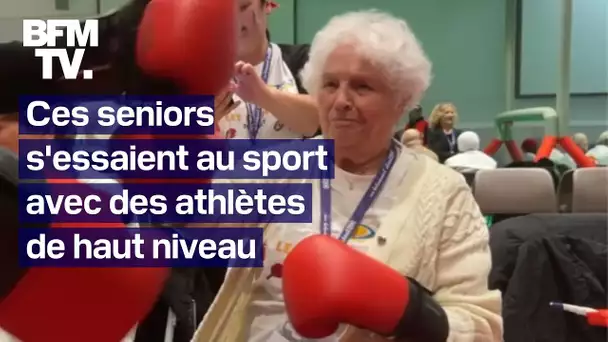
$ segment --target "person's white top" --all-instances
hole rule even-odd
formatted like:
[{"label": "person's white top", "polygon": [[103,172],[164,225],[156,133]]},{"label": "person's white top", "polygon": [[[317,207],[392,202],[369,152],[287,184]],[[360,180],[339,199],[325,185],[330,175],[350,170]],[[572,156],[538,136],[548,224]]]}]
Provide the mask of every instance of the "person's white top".
[{"label": "person's white top", "polygon": [[479,170],[488,170],[497,168],[497,162],[491,157],[481,151],[468,151],[459,153],[449,158],[445,161],[445,165],[450,167],[460,172],[471,172]]},{"label": "person's white top", "polygon": [[[275,44],[271,43],[270,45],[272,52],[268,74],[267,85],[286,92],[297,94],[298,91],[295,79],[288,67],[283,60],[280,48]],[[248,104],[242,101],[240,105],[232,112],[228,114],[219,122],[222,134],[225,138],[250,139],[248,127]],[[294,132],[279,121],[270,113],[262,109],[262,120],[257,139],[293,139],[304,138],[301,134]],[[263,62],[254,67],[257,73],[261,76],[265,62]],[[234,102],[242,100],[236,95],[233,96]]]},{"label": "person's white top", "polygon": [[[461,176],[452,170],[404,147],[380,195],[365,216],[350,245],[403,274],[413,278],[434,293],[434,297],[446,311],[450,327],[449,341],[457,342],[484,341],[502,341],[501,301],[499,292],[488,290],[487,279],[491,264],[487,227],[469,187]],[[193,338],[193,342],[223,341],[238,342],[266,341],[270,342],[300,341],[289,323],[285,312],[280,275],[280,266],[289,250],[304,237],[319,233],[320,221],[320,196],[319,181],[299,180],[305,183],[312,183],[312,223],[296,224],[269,223],[265,228],[266,253],[263,268],[230,268],[219,292]],[[372,177],[354,175],[337,169],[332,185],[332,234],[340,232],[369,185]],[[347,333],[356,335],[348,341],[376,341],[381,337],[349,327]],[[321,341],[336,341],[342,333],[341,329],[336,334]]]},{"label": "person's white top", "polygon": [[567,154],[557,149],[553,149],[550,154],[548,159],[549,159],[555,163],[555,164],[559,164],[564,165],[571,169],[576,168],[577,166],[573,159]]},{"label": "person's white top", "polygon": [[527,153],[523,153],[522,159],[524,160],[522,161],[534,161],[534,160],[536,156],[534,153],[526,152]]},{"label": "person's white top", "polygon": [[597,164],[600,165],[604,166],[608,166],[608,146],[604,145],[596,145],[596,146],[589,150],[586,154],[588,156],[596,160]]},{"label": "person's white top", "polygon": [[467,131],[460,134],[457,140],[458,147],[460,152],[457,154],[449,158],[445,161],[445,165],[450,167],[460,172],[473,172],[479,170],[497,169],[497,162],[491,157],[479,150],[480,146],[480,140],[478,135],[475,132]]},{"label": "person's white top", "polygon": [[[275,224],[273,229],[275,233],[265,241],[267,246],[264,264],[264,269],[254,283],[254,295],[248,311],[252,318],[248,342],[263,342],[300,341],[304,339],[296,333],[288,320],[286,313],[279,270],[287,254],[298,242],[308,236],[320,233],[319,223],[307,224]],[[350,246],[363,252],[367,252],[369,247],[369,241],[382,235],[381,218],[385,216],[395,204],[396,196],[395,190],[403,180],[407,171],[407,166],[415,156],[410,152],[402,155],[396,162],[378,199],[366,213],[363,220],[356,229],[353,238],[348,242]],[[332,236],[339,236],[356,207],[373,180],[374,175],[355,175],[336,168],[335,178],[332,182]],[[318,340],[323,342],[338,341],[345,329],[340,329],[333,336]],[[313,203],[319,203],[315,195]],[[319,217],[318,213],[313,213],[313,217]],[[319,209],[314,206],[313,212]],[[315,186],[313,192],[318,191]]]}]

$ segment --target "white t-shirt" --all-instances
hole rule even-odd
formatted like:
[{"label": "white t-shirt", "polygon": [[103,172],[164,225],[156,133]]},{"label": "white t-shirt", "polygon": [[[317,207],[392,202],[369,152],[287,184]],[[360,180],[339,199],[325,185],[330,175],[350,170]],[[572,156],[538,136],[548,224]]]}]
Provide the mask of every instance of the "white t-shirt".
[{"label": "white t-shirt", "polygon": [[[313,186],[312,215],[314,223],[304,224],[277,224],[272,227],[274,233],[266,241],[264,268],[259,278],[255,280],[253,299],[249,308],[249,316],[253,319],[250,325],[248,342],[312,341],[299,336],[288,321],[285,309],[280,275],[282,264],[288,252],[303,238],[320,233],[320,218],[319,181],[314,181]],[[366,253],[369,243],[363,246],[362,242],[369,242],[369,239],[376,239],[378,243],[382,243],[382,231],[379,225],[382,217],[386,215],[396,202],[396,193],[390,193],[404,180],[408,163],[415,156],[404,148],[395,164],[388,178],[380,195],[366,213],[364,218],[349,241],[349,245]],[[332,182],[332,236],[337,237],[341,232],[375,176],[363,176],[351,174],[336,168],[335,178]],[[332,342],[339,340],[340,335],[345,331],[343,327],[333,336],[314,341]]]},{"label": "white t-shirt", "polygon": [[608,165],[608,146],[602,145],[597,145],[588,151],[586,154],[589,157],[591,157],[597,161],[595,162],[599,165],[606,166]]},{"label": "white t-shirt", "polygon": [[496,169],[497,163],[494,159],[481,151],[475,150],[473,151],[468,151],[459,153],[449,158],[445,161],[445,165],[450,167],[461,172],[469,172],[473,171],[480,170]]},{"label": "white t-shirt", "polygon": [[[295,79],[288,67],[283,60],[280,48],[275,44],[270,44],[272,52],[268,76],[267,85],[286,92],[297,94],[298,91]],[[220,129],[225,138],[249,139],[248,122],[248,115],[247,104],[243,101],[234,111],[224,117],[220,122]],[[301,134],[294,132],[277,120],[275,116],[262,109],[262,122],[257,137],[259,139],[293,139],[304,138]],[[264,61],[255,67],[257,73],[261,76],[264,63]],[[236,95],[234,95],[234,102],[242,100]]]}]

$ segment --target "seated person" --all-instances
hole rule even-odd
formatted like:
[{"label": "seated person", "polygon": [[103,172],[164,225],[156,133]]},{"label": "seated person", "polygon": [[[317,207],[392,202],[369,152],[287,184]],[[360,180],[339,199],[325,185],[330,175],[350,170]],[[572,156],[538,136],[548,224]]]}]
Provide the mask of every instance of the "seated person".
[{"label": "seated person", "polygon": [[588,151],[589,147],[588,139],[586,135],[586,134],[579,132],[574,134],[573,134],[572,138],[576,145],[580,147],[582,151],[586,153]]},{"label": "seated person", "polygon": [[[313,181],[312,222],[293,224],[271,223],[264,225],[266,249],[263,268],[231,268],[212,306],[195,334],[194,342],[223,341],[303,341],[287,316],[282,274],[278,272],[291,248],[304,239],[320,233],[340,238],[354,248],[399,272],[411,287],[428,289],[430,295],[420,302],[421,307],[434,306],[436,317],[425,319],[418,314],[412,314],[412,324],[422,329],[414,336],[404,336],[403,340],[424,341],[502,341],[501,303],[500,293],[487,290],[487,280],[491,265],[487,228],[469,187],[461,176],[436,162],[405,149],[392,138],[393,130],[405,109],[421,99],[431,80],[431,64],[421,46],[405,21],[377,11],[361,11],[335,16],[313,39],[309,61],[304,69],[303,84],[318,103],[323,138],[333,139],[335,148],[335,176],[329,189],[322,187],[323,182]],[[342,326],[338,331],[322,340],[347,342],[388,341],[388,337],[350,326]],[[338,274],[316,274],[344,281],[347,273],[361,271],[331,259]],[[351,234],[345,227],[357,206],[362,218],[353,220],[369,234]],[[370,186],[375,187],[377,199],[366,204],[363,197]],[[321,292],[318,297],[305,298],[312,305],[326,305]],[[361,301],[375,301],[373,294],[352,292]],[[362,310],[354,304],[337,310]],[[413,294],[409,303],[423,297]],[[373,270],[367,282],[374,284]],[[323,199],[329,202],[327,207],[320,205]],[[333,217],[330,223],[320,217]]]},{"label": "seated person", "polygon": [[554,163],[557,165],[563,165],[563,166],[568,168],[569,169],[573,169],[577,167],[576,163],[574,161],[568,154],[563,152],[563,151],[556,147],[551,152],[548,159],[549,159]]},{"label": "seated person", "polygon": [[416,129],[406,129],[401,138],[401,142],[404,146],[431,158],[432,159],[438,161],[438,158],[436,154],[427,148],[423,145],[423,141],[422,134]]},{"label": "seated person", "polygon": [[521,149],[523,153],[523,161],[534,161],[536,154],[538,150],[538,143],[536,139],[532,138],[527,138],[522,142],[521,147]]},{"label": "seated person", "polygon": [[471,131],[467,131],[460,134],[458,138],[458,143],[459,153],[449,158],[445,161],[445,165],[450,167],[460,172],[472,172],[480,170],[497,169],[497,161],[480,150],[480,139],[476,132]]},{"label": "seated person", "polygon": [[608,131],[604,131],[599,137],[597,141],[595,146],[588,151],[586,155],[594,159],[598,165],[604,166],[608,166]]}]

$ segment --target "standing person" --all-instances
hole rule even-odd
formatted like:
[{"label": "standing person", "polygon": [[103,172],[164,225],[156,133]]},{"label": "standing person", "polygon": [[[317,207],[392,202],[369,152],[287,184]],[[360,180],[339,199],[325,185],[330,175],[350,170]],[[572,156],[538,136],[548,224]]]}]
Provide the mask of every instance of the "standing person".
[{"label": "standing person", "polygon": [[[393,130],[405,110],[416,105],[430,84],[431,64],[406,22],[387,14],[374,11],[364,11],[344,14],[333,18],[314,38],[311,48],[310,59],[303,72],[305,87],[318,102],[323,138],[335,140],[335,177],[331,182],[315,181],[312,188],[312,222],[293,224],[269,223],[261,225],[265,231],[264,267],[229,269],[224,283],[192,341],[268,342],[313,341],[299,336],[288,316],[288,307],[305,303],[312,309],[327,307],[341,324],[346,317],[358,316],[360,322],[401,322],[405,329],[392,337],[381,335],[371,326],[368,330],[344,326],[331,336],[316,341],[332,342],[411,341],[439,342],[502,341],[501,300],[499,292],[488,290],[487,280],[491,265],[487,228],[469,187],[461,176],[445,167],[402,146],[392,138]],[[301,268],[302,287],[319,291],[309,296],[290,299],[286,287],[287,258],[309,237],[329,234],[350,246],[349,253],[326,253],[324,259],[311,249],[309,264]],[[399,272],[398,280],[409,285],[409,307],[403,311],[387,309],[404,298],[403,287],[390,288],[377,277],[387,270]],[[372,258],[376,267],[365,267],[352,260]],[[332,321],[316,315],[313,324],[330,325]],[[315,280],[326,280],[332,289],[315,287]],[[403,314],[402,320],[394,319],[389,312]],[[369,306],[377,307],[380,313],[366,310]]]},{"label": "standing person", "polygon": [[308,45],[290,46],[280,46],[270,42],[267,26],[267,17],[276,5],[270,0],[238,0],[239,8],[239,27],[237,45],[237,57],[239,61],[236,65],[234,83],[228,86],[224,92],[217,97],[216,114],[224,116],[219,125],[226,138],[264,139],[269,138],[282,139],[313,137],[319,128],[319,123],[316,105],[312,98],[299,89],[298,73],[308,58]]},{"label": "standing person", "polygon": [[425,120],[422,107],[418,105],[409,112],[409,120],[405,128],[406,129],[415,129],[420,132],[420,135],[422,140],[422,144],[426,146],[428,143],[428,134],[429,124],[427,120]]},{"label": "standing person", "polygon": [[436,105],[431,114],[429,119],[430,123],[429,132],[429,148],[438,155],[440,162],[443,162],[458,152],[458,147],[457,140],[461,131],[455,128],[455,125],[458,118],[457,110],[454,104],[450,103],[441,103]]}]

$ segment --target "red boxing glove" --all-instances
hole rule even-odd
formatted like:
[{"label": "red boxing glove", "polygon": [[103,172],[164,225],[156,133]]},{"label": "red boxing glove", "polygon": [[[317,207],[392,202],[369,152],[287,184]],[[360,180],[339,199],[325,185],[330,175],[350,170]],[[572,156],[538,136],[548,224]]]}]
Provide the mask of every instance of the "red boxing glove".
[{"label": "red boxing glove", "polygon": [[[20,275],[10,271],[12,265],[0,266],[0,275],[9,270],[9,276],[0,280],[2,291],[0,299],[0,327],[22,341],[31,342],[61,341],[66,342],[98,342],[119,341],[123,339],[136,323],[146,316],[158,297],[170,270],[166,268],[52,268],[48,267],[23,269]],[[53,229],[88,227],[107,228],[120,228],[125,227],[118,216],[116,222],[103,224],[52,224]],[[3,226],[3,236],[10,236],[12,241],[2,241],[2,245],[6,243],[16,243],[18,225],[15,220],[9,220],[14,223]],[[49,183],[73,184],[80,181],[66,179]],[[18,259],[18,255],[9,255],[6,261],[16,263]],[[11,253],[19,253],[13,248]],[[80,189],[85,193],[93,192]],[[11,285],[4,282],[11,281]]]},{"label": "red boxing glove", "polygon": [[371,258],[336,239],[323,235],[317,235],[305,239],[296,245],[286,258],[283,269],[283,290],[287,312],[293,326],[298,333],[307,338],[323,338],[334,334],[340,324],[347,324],[371,331],[384,336],[402,338],[417,338],[428,342],[443,341],[447,339],[449,328],[445,312],[419,284],[403,276],[391,268]]},{"label": "red boxing glove", "polygon": [[229,84],[236,60],[236,0],[151,0],[147,6],[139,26],[136,47],[136,57],[138,65],[149,75],[174,81],[187,93],[207,95],[216,94]]}]

